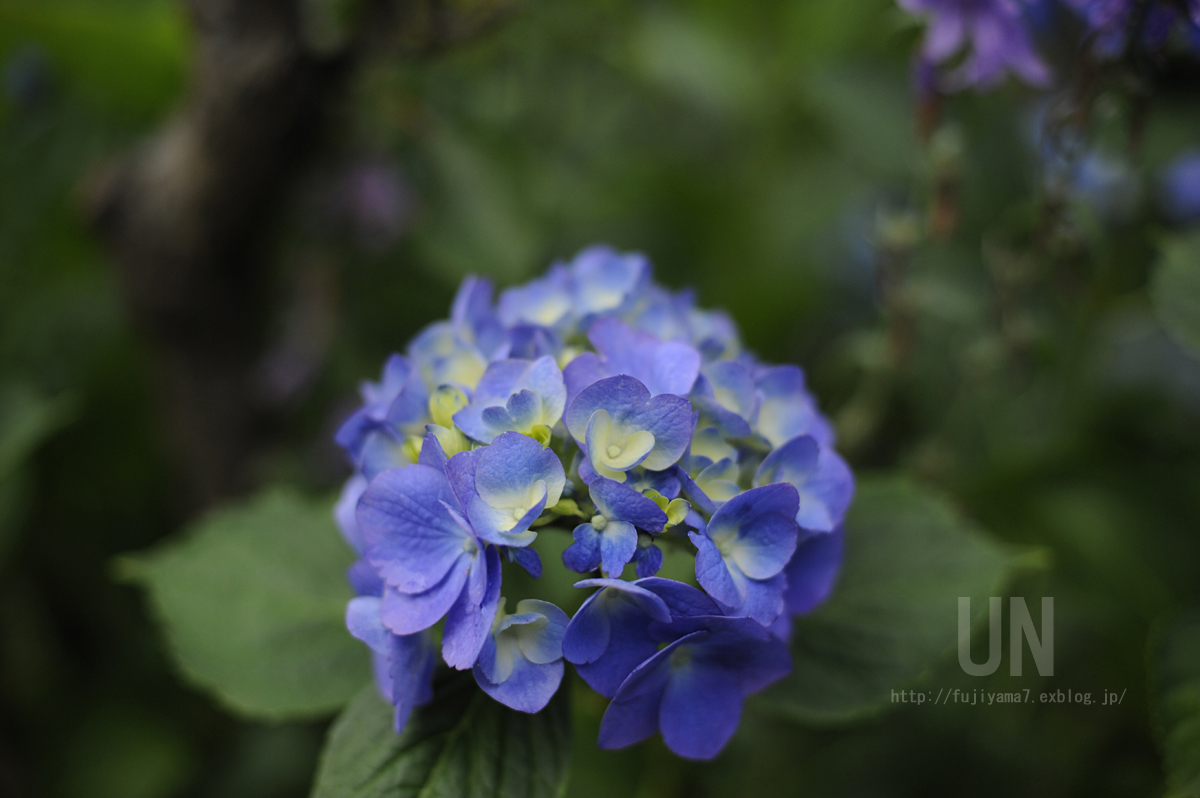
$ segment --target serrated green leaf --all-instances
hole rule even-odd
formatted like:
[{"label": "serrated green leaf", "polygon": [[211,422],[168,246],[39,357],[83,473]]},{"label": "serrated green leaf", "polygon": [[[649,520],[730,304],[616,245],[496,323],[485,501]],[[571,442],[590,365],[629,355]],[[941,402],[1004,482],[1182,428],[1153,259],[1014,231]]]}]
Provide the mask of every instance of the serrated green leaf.
[{"label": "serrated green leaf", "polygon": [[1160,640],[1157,654],[1159,703],[1158,708],[1163,737],[1164,762],[1170,798],[1200,798],[1200,612],[1182,619],[1167,630]]},{"label": "serrated green leaf", "polygon": [[564,686],[542,712],[532,715],[511,710],[490,698],[478,688],[470,674],[440,670],[432,703],[414,712],[401,735],[393,733],[391,708],[372,685],[365,687],[332,726],[318,769],[312,798],[546,798],[565,794],[571,742],[568,689]]},{"label": "serrated green leaf", "polygon": [[1012,552],[993,541],[955,511],[946,500],[901,478],[862,479],[846,525],[845,559],[839,581],[830,600],[808,616],[795,620],[792,646],[794,672],[764,694],[760,705],[807,722],[842,722],[877,711],[890,700],[891,691],[904,688],[957,644],[957,598],[970,595],[974,608],[986,607],[986,599],[1018,561]]},{"label": "serrated green leaf", "polygon": [[1160,321],[1172,336],[1195,355],[1200,356],[1200,233],[1172,240],[1164,246],[1162,262],[1154,276],[1151,291],[1156,313]]},{"label": "serrated green leaf", "polygon": [[121,575],[144,585],[179,665],[190,680],[215,694],[228,707],[244,715],[273,719],[321,715],[341,708],[370,675],[368,649],[349,635],[344,626],[345,605],[352,595],[344,574],[354,557],[335,530],[328,503],[310,501],[289,490],[275,489],[244,504],[213,512],[177,538],[144,554],[120,560]]}]

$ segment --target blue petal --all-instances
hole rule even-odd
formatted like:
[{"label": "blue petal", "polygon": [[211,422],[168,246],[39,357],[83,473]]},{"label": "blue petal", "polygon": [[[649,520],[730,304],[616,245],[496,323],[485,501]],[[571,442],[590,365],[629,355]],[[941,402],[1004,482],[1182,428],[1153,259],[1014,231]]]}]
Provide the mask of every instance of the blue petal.
[{"label": "blue petal", "polygon": [[477,603],[472,599],[470,590],[463,590],[446,616],[442,650],[443,658],[448,665],[460,670],[471,668],[475,663],[490,632],[499,603],[501,583],[501,571],[498,551],[494,546],[488,546],[483,557],[479,557],[473,570],[486,580],[486,588]]},{"label": "blue petal", "polygon": [[567,392],[562,373],[553,357],[545,356],[535,360],[502,360],[491,363],[475,390],[472,402],[454,415],[455,423],[469,436],[487,444],[499,433],[505,431],[526,431],[535,424],[554,425],[565,410]]},{"label": "blue petal", "polygon": [[[761,689],[791,671],[791,660],[786,645],[762,625],[750,618],[742,617],[694,617],[675,619],[668,630],[673,634],[682,635],[684,639],[697,632],[707,633],[701,645],[694,645],[691,652],[693,661],[702,663],[707,667],[722,668],[738,675],[743,696]],[[663,636],[663,625],[655,623],[651,627],[651,632]]]},{"label": "blue petal", "polygon": [[829,423],[817,410],[815,402],[807,391],[802,370],[794,366],[781,366],[768,369],[758,377],[757,385],[763,396],[756,425],[757,429],[772,445],[777,447],[789,440],[800,435],[811,435],[822,445],[833,445],[833,430]]},{"label": "blue petal", "polygon": [[565,267],[556,264],[544,277],[530,282],[522,286],[507,289],[500,294],[498,305],[499,317],[504,324],[511,326],[523,322],[529,324],[550,327],[568,317],[572,310],[570,274]]},{"label": "blue petal", "polygon": [[[721,615],[721,610],[714,600],[701,591],[690,585],[670,579],[651,577],[637,580],[634,584],[651,592],[660,597],[668,609],[670,618]],[[659,616],[656,620],[663,621]]]},{"label": "blue petal", "polygon": [[634,557],[636,575],[640,579],[653,577],[661,568],[663,561],[663,554],[657,545],[652,544],[645,547],[640,546]]},{"label": "blue petal", "polygon": [[391,635],[389,642],[389,676],[391,683],[391,701],[395,705],[394,728],[397,734],[402,731],[412,710],[432,700],[432,680],[436,659],[431,637],[427,632],[405,636]]},{"label": "blue petal", "polygon": [[577,442],[585,444],[589,420],[597,410],[605,410],[611,415],[614,425],[630,430],[643,430],[655,435],[654,447],[641,464],[649,470],[660,471],[672,466],[687,449],[693,428],[691,408],[687,400],[675,395],[665,394],[651,398],[645,386],[633,377],[619,375],[604,379],[584,389],[568,408],[564,419],[568,429]]},{"label": "blue petal", "polygon": [[611,635],[611,620],[606,598],[602,598],[603,590],[599,590],[588,597],[572,618],[564,634],[563,646],[564,658],[577,665],[592,662],[602,656],[609,646]]},{"label": "blue petal", "polygon": [[800,499],[795,488],[784,482],[751,489],[735,497],[720,507],[708,522],[707,535],[714,540],[720,540],[725,536],[733,536],[736,540],[728,556],[749,578],[766,579],[780,572],[794,553],[797,544],[798,530],[794,520]]},{"label": "blue petal", "polygon": [[357,504],[368,485],[368,480],[360,475],[355,475],[348,479],[334,508],[334,518],[343,537],[356,553],[361,555],[364,549],[362,534],[357,521]]},{"label": "blue petal", "polygon": [[748,616],[764,626],[772,624],[784,611],[783,595],[786,585],[786,576],[782,572],[765,580],[746,579],[746,599],[734,614]]},{"label": "blue petal", "polygon": [[825,600],[831,593],[837,577],[843,554],[843,531],[840,527],[829,533],[811,536],[800,545],[785,570],[787,585],[784,595],[785,606],[790,613],[797,614],[809,612]]},{"label": "blue petal", "polygon": [[796,519],[801,528],[818,532],[829,532],[842,521],[849,506],[854,490],[853,474],[842,458],[829,446],[820,446],[810,435],[792,439],[771,453],[761,465],[755,478],[756,485],[772,482],[787,482],[796,487],[800,495],[800,505]]},{"label": "blue petal", "polygon": [[357,519],[362,531],[367,558],[389,584],[409,593],[425,592],[440,582],[464,554],[463,545],[471,536],[448,511],[447,504],[455,501],[446,476],[427,466],[413,465],[383,472],[372,482],[359,501]]},{"label": "blue petal", "polygon": [[745,602],[744,582],[739,592],[739,584],[734,578],[727,563],[713,541],[705,535],[689,532],[689,537],[697,548],[695,571],[697,580],[707,593],[727,607],[739,608]]},{"label": "blue petal", "polygon": [[602,578],[593,578],[579,581],[574,584],[575,588],[594,587],[610,588],[621,593],[621,598],[636,605],[653,618],[662,621],[668,621],[671,616],[668,606],[663,599],[654,591],[638,583],[633,583],[618,579]]},{"label": "blue petal", "polygon": [[649,277],[649,265],[645,257],[639,254],[621,254],[607,247],[595,246],[584,250],[575,256],[570,266],[571,272],[574,306],[580,315],[619,310],[635,296],[637,290]]},{"label": "blue petal", "polygon": [[633,525],[622,521],[610,521],[600,535],[600,545],[602,570],[608,577],[619,577],[624,568],[632,558],[637,548],[638,542],[637,531]]},{"label": "blue petal", "polygon": [[553,451],[542,447],[538,442],[527,436],[516,432],[508,432],[497,437],[490,446],[482,449],[476,467],[475,488],[483,499],[493,506],[514,506],[503,502],[524,498],[534,483],[541,480],[546,482],[548,491],[547,505],[556,504],[565,485],[565,473],[562,465]]},{"label": "blue petal", "polygon": [[562,642],[570,619],[561,609],[551,603],[534,599],[526,599],[518,603],[517,608],[520,614],[532,613],[546,619],[546,624],[539,628],[515,629],[521,653],[531,662],[538,664],[544,664],[562,659]]},{"label": "blue petal", "polygon": [[800,507],[795,520],[803,529],[819,532],[829,532],[842,523],[849,507],[854,493],[854,477],[848,465],[832,448],[822,447],[815,472],[803,486],[796,485],[800,492]]},{"label": "blue petal", "polygon": [[563,351],[563,344],[559,335],[551,328],[534,324],[517,324],[509,329],[510,350],[509,357],[521,359],[535,359],[546,356],[556,357]]},{"label": "blue petal", "polygon": [[442,619],[463,592],[468,575],[465,567],[451,569],[440,583],[424,593],[416,594],[405,594],[392,587],[386,587],[382,596],[381,616],[384,623],[394,633],[403,635],[412,634],[428,628]]},{"label": "blue petal", "polygon": [[667,394],[686,396],[690,393],[700,371],[700,355],[692,346],[680,341],[662,341],[652,334],[633,330],[617,318],[607,317],[595,322],[588,331],[588,337],[602,357],[602,361],[608,374],[628,374],[643,382],[652,395]]},{"label": "blue petal", "polygon": [[359,460],[357,466],[368,480],[373,480],[376,476],[385,471],[410,465],[411,461],[404,447],[404,441],[393,428],[385,424],[377,424],[363,437]]},{"label": "blue petal", "polygon": [[566,667],[561,659],[545,664],[535,664],[523,657],[517,656],[511,673],[505,681],[499,684],[492,683],[485,674],[483,668],[477,665],[473,670],[476,681],[483,690],[495,700],[515,710],[528,713],[536,713],[544,708],[559,688]]},{"label": "blue petal", "polygon": [[448,458],[437,436],[432,432],[426,432],[419,455],[418,464],[432,468],[445,474]]},{"label": "blue petal", "polygon": [[515,547],[507,549],[510,560],[517,563],[531,576],[536,579],[541,577],[543,572],[542,562],[539,554],[536,549],[529,547]]},{"label": "blue petal", "polygon": [[428,419],[429,393],[421,376],[414,370],[406,379],[403,388],[390,403],[385,418],[387,422],[406,435],[420,434]]},{"label": "blue petal", "polygon": [[806,483],[816,469],[821,447],[813,437],[805,435],[791,439],[771,452],[760,465],[753,482],[756,486],[782,482],[786,482],[798,487]]},{"label": "blue petal", "polygon": [[743,697],[737,675],[723,668],[710,666],[694,660],[683,666],[673,669],[661,699],[659,721],[664,741],[671,750],[682,757],[699,760],[711,759],[721,751],[735,732],[740,720]]},{"label": "blue petal", "polygon": [[650,393],[641,382],[630,376],[620,375],[600,380],[586,387],[574,399],[568,407],[564,418],[564,422],[568,430],[578,443],[585,444],[587,424],[596,410],[605,409],[615,418],[619,412],[623,418],[628,409],[643,406],[650,398]]},{"label": "blue petal", "polygon": [[347,579],[356,595],[363,596],[367,595],[380,597],[384,590],[384,583],[376,570],[364,559],[359,559],[347,569]]},{"label": "blue petal", "polygon": [[647,627],[654,620],[670,620],[670,615],[663,600],[651,591],[621,580],[597,579],[577,583],[582,586],[593,584],[605,588],[591,596],[571,620],[563,639],[564,657],[575,664],[581,677],[600,694],[611,697],[628,674],[657,650],[658,643],[647,634]]},{"label": "blue petal", "polygon": [[562,554],[562,561],[567,568],[578,573],[588,573],[599,568],[601,562],[600,535],[591,524],[581,524],[576,527],[573,532],[574,543],[567,547]]},{"label": "blue petal", "polygon": [[563,376],[567,394],[566,399],[568,409],[579,394],[586,388],[604,378],[613,376],[605,366],[598,355],[592,352],[583,352],[572,359],[563,370]]},{"label": "blue petal", "polygon": [[345,618],[347,627],[351,635],[365,643],[373,650],[381,654],[387,654],[389,632],[384,626],[380,617],[381,599],[373,596],[362,596],[351,600],[347,605]]},{"label": "blue petal", "polygon": [[691,407],[687,400],[674,395],[664,394],[653,398],[643,406],[628,414],[623,422],[628,426],[649,431],[655,437],[655,447],[641,464],[647,470],[661,471],[675,464],[687,450],[693,428]]},{"label": "blue petal", "polygon": [[638,665],[620,685],[602,719],[598,743],[601,748],[610,749],[624,747],[645,739],[658,730],[662,697],[671,678],[671,657],[679,647],[693,641],[700,640],[707,636],[707,632],[697,631],[691,635],[677,640]]},{"label": "blue petal", "polygon": [[644,530],[655,532],[661,532],[667,521],[667,516],[655,502],[628,485],[600,477],[589,484],[589,493],[600,512],[607,518],[628,522]]}]

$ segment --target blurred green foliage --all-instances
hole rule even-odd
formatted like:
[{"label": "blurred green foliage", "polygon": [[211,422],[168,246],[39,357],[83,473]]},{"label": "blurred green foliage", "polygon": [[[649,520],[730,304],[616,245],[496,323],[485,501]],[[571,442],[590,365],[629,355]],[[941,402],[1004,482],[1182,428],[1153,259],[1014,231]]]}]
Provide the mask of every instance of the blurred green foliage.
[{"label": "blurred green foliage", "polygon": [[[345,473],[329,438],[362,380],[422,325],[445,314],[454,285],[468,271],[508,284],[596,240],[649,254],[663,283],[696,286],[702,305],[727,307],[762,357],[805,365],[857,468],[896,470],[951,497],[955,513],[1008,545],[1045,549],[1050,567],[1024,570],[1009,594],[1056,597],[1056,675],[966,677],[950,654],[920,682],[937,690],[1129,691],[1120,705],[902,706],[862,725],[813,728],[756,709],[716,763],[684,764],[654,742],[615,754],[594,748],[603,701],[575,689],[572,795],[912,795],[1147,796],[1195,789],[1187,637],[1167,651],[1164,709],[1147,678],[1152,628],[1200,601],[1200,367],[1195,348],[1195,244],[1178,243],[1155,209],[1155,170],[1200,138],[1200,93],[1186,72],[1158,87],[1137,149],[1127,139],[1131,110],[1116,87],[1102,96],[1089,136],[1130,167],[1140,188],[1124,218],[1113,218],[1094,197],[1045,191],[1034,130],[1044,100],[1015,86],[949,100],[931,144],[917,137],[907,69],[918,29],[887,0],[645,1],[531,2],[490,36],[418,65],[383,51],[363,69],[335,137],[297,185],[276,235],[277,311],[306,325],[304,292],[317,284],[336,308],[335,334],[311,381],[286,399],[277,439],[259,465],[263,478],[325,495]],[[258,725],[230,717],[208,697],[180,683],[140,593],[113,580],[112,556],[151,545],[186,522],[161,434],[149,357],[122,310],[107,257],[87,232],[82,205],[97,169],[148,134],[183,97],[190,40],[182,7],[166,0],[0,0],[0,425],[0,704],[0,794],[18,796],[287,796],[308,794],[324,724]],[[392,182],[396,200],[388,209],[354,200],[352,176],[365,168]],[[931,229],[945,181],[953,183],[956,225],[944,236]],[[1053,54],[1067,75],[1072,53]],[[1165,738],[1170,782],[1157,746]]]}]

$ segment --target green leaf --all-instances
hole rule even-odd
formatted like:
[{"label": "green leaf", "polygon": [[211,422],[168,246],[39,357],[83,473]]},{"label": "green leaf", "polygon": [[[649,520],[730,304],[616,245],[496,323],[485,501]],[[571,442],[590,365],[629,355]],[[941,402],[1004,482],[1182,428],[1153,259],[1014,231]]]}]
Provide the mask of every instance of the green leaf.
[{"label": "green leaf", "polygon": [[1170,240],[1164,246],[1162,262],[1154,276],[1151,290],[1152,298],[1158,318],[1172,336],[1194,354],[1200,356],[1200,232],[1189,236]]},{"label": "green leaf", "polygon": [[214,693],[226,706],[242,714],[270,719],[313,716],[331,712],[344,705],[370,675],[368,649],[349,635],[344,626],[345,603],[353,596],[344,575],[354,556],[336,532],[327,503],[310,501],[288,490],[275,489],[247,503],[213,512],[181,536],[147,553],[118,561],[121,576],[146,586],[155,613],[162,622],[172,650],[187,678]]},{"label": "green leaf", "polygon": [[78,403],[68,395],[49,398],[41,395],[32,387],[22,383],[4,386],[0,391],[0,480],[4,480],[13,474],[42,443],[74,418]]},{"label": "green leaf", "polygon": [[761,703],[765,707],[807,722],[840,722],[877,711],[890,701],[891,692],[905,687],[954,647],[957,640],[957,598],[970,595],[977,616],[1016,560],[1011,551],[992,541],[962,517],[944,499],[901,478],[870,478],[862,480],[846,524],[846,548],[842,573],[831,599],[811,614],[795,620],[792,647],[794,668],[789,677],[766,692]]},{"label": "green leaf", "polygon": [[1197,798],[1200,794],[1200,613],[1193,613],[1172,626],[1160,639],[1157,661],[1158,665],[1159,720],[1162,728],[1165,767],[1170,797],[1175,798]]},{"label": "green leaf", "polygon": [[531,715],[511,710],[490,698],[478,688],[470,674],[440,670],[432,702],[413,713],[401,735],[393,733],[391,708],[372,685],[365,687],[332,726],[318,769],[312,798],[479,798],[560,796],[565,793],[571,744],[568,685],[564,684],[544,711]]}]

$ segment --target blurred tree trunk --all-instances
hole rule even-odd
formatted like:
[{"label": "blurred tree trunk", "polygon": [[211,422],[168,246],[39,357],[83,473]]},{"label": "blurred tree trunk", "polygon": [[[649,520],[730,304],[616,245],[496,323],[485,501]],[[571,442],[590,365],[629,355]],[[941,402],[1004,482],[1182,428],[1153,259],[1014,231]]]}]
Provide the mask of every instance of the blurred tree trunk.
[{"label": "blurred tree trunk", "polygon": [[319,0],[188,0],[196,31],[191,83],[184,107],[153,137],[100,180],[91,208],[98,230],[114,249],[126,305],[152,352],[164,423],[193,507],[204,506],[252,487],[251,458],[263,441],[268,413],[259,391],[257,373],[269,321],[268,240],[287,189],[317,147],[332,113],[341,103],[368,34],[417,57],[480,32],[508,9],[495,3],[456,4],[452,14],[440,0],[378,0],[340,7],[358,10],[356,29],[365,33],[319,49],[306,40],[303,13]]},{"label": "blurred tree trunk", "polygon": [[345,89],[353,60],[348,50],[328,56],[315,55],[303,45],[297,0],[191,0],[189,7],[195,23],[195,45],[190,92],[185,106],[164,128],[106,176],[95,211],[98,227],[114,248],[127,307],[152,350],[163,416],[192,502],[202,506],[249,488],[248,459],[263,436],[263,411],[256,397],[255,371],[263,347],[267,321],[268,257],[265,240],[288,184],[314,149],[331,110]]}]

